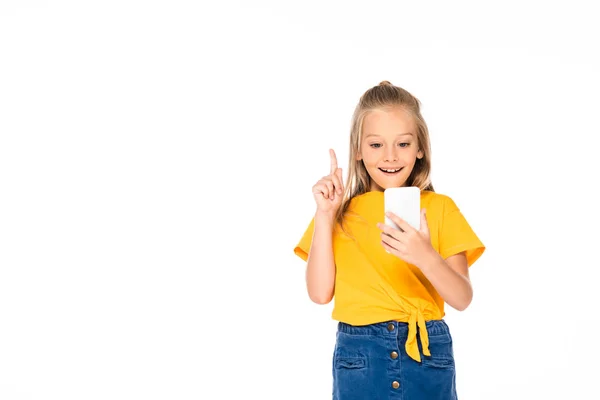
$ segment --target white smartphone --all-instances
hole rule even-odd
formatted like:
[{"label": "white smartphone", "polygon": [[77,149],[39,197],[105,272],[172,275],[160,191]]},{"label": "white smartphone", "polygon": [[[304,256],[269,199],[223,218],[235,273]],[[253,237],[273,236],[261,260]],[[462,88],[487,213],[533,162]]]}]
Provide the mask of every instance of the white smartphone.
[{"label": "white smartphone", "polygon": [[[408,187],[397,187],[385,189],[384,194],[384,202],[385,212],[391,211],[393,213],[397,215],[413,227],[418,230],[420,229],[420,189],[417,187],[412,186]],[[385,215],[385,224],[398,229],[400,228]]]}]

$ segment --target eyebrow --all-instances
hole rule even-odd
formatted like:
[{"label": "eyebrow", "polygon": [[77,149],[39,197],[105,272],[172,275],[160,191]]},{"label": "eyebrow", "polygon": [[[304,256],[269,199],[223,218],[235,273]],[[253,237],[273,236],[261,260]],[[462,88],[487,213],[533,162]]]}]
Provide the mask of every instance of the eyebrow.
[{"label": "eyebrow", "polygon": [[[405,136],[407,135],[414,136],[413,133],[409,132],[405,133],[403,133],[396,135],[399,136]],[[373,133],[368,133],[370,134],[365,135],[365,138],[373,136],[381,136]]]}]

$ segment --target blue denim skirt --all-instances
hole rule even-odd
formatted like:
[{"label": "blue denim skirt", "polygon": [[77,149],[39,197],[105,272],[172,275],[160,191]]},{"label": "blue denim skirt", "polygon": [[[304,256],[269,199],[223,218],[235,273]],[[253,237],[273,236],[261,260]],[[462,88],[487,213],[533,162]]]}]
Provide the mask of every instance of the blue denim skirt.
[{"label": "blue denim skirt", "polygon": [[422,400],[456,400],[455,367],[452,340],[448,326],[443,319],[426,321],[431,357],[423,354],[419,333],[417,332],[418,346],[422,361],[418,362],[407,355],[405,348],[409,324],[395,321],[384,322],[363,326],[353,326],[342,322],[338,322],[333,360],[333,400],[380,400],[387,399]]}]

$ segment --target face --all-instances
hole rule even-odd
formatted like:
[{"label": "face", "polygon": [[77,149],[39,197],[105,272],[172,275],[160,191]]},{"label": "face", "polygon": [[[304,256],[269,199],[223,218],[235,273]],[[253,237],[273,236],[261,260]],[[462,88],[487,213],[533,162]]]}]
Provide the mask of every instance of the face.
[{"label": "face", "polygon": [[382,191],[387,188],[405,186],[417,160],[424,156],[419,148],[416,125],[413,118],[400,107],[386,110],[378,110],[371,112],[364,118],[361,142],[357,159],[362,160],[371,178],[371,191]]}]

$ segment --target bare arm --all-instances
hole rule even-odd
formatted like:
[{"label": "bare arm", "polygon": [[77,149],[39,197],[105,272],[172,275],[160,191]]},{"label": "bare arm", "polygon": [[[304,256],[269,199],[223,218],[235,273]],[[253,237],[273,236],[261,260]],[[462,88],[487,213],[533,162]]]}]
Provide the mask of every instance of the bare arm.
[{"label": "bare arm", "polygon": [[307,291],[311,300],[318,304],[328,304],[334,296],[335,274],[336,269],[333,252],[333,229],[335,225],[335,215],[341,205],[344,191],[343,178],[341,169],[337,167],[337,158],[334,151],[330,148],[330,174],[319,180],[312,188],[313,195],[317,205],[317,209],[314,219],[314,229],[312,241],[307,259],[306,276]]},{"label": "bare arm", "polygon": [[458,310],[462,311],[467,308],[473,298],[473,291],[468,272],[468,265],[465,252],[456,254],[444,259],[431,245],[429,229],[424,209],[421,209],[421,228],[417,231],[405,221],[392,213],[386,213],[401,229],[399,230],[379,222],[378,226],[382,231],[382,244],[386,250],[407,262],[416,266],[420,269],[446,303]]},{"label": "bare arm", "polygon": [[460,311],[465,310],[471,302],[473,297],[473,289],[469,278],[467,260],[464,252],[451,256],[444,260],[437,252],[433,251],[428,261],[419,266],[421,270],[447,304]]},{"label": "bare arm", "polygon": [[334,294],[335,276],[335,265],[333,253],[332,234],[334,225],[334,221],[331,214],[316,212],[314,222],[314,233],[307,261],[306,274],[306,280],[308,293],[311,300],[318,304],[328,304],[332,299]]}]

